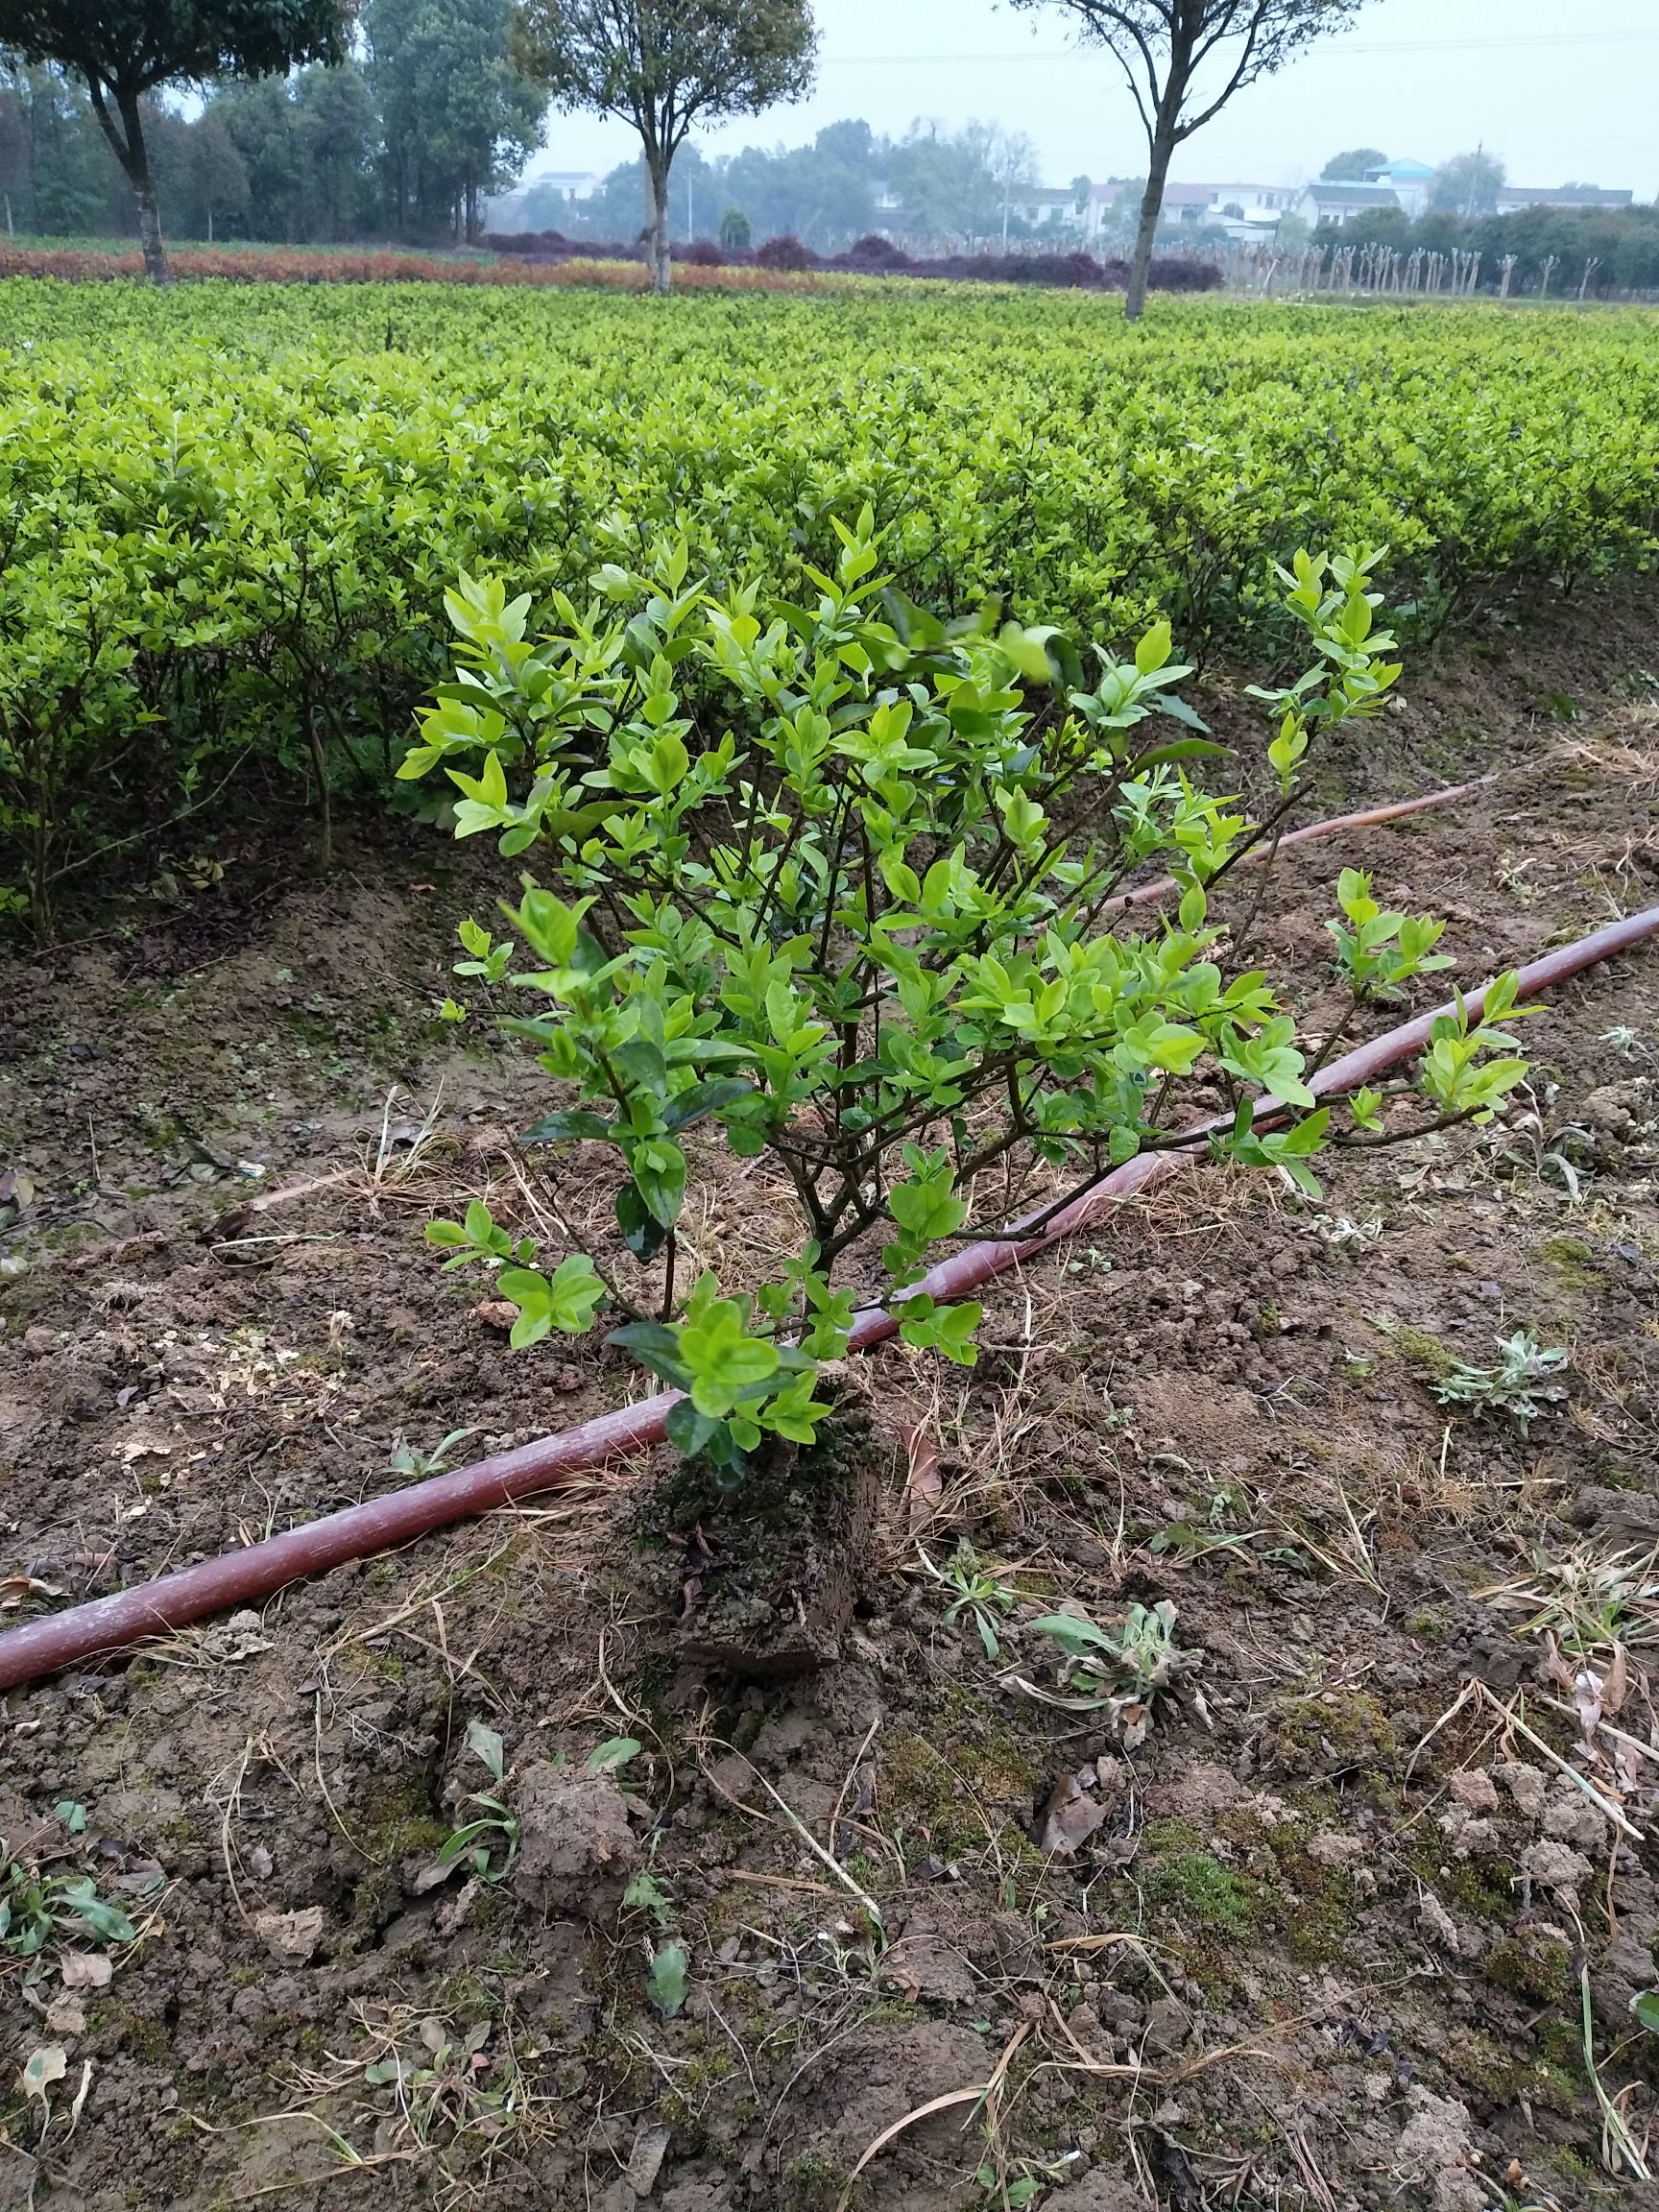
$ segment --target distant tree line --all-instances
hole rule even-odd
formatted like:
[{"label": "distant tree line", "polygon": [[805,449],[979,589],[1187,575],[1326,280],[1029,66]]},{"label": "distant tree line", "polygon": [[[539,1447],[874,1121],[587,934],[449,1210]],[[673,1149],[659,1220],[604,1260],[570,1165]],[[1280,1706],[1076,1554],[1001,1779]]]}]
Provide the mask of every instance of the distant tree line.
[{"label": "distant tree line", "polygon": [[[848,119],[826,126],[807,145],[768,148],[755,146],[710,162],[693,144],[683,145],[672,167],[668,212],[675,241],[726,236],[727,244],[792,235],[821,253],[836,253],[876,229],[961,245],[1002,238],[1020,242],[1034,237],[1070,241],[1058,220],[1033,220],[1027,209],[1038,173],[1035,149],[1027,137],[974,121],[954,132],[918,121],[902,139],[878,135],[864,120]],[[643,157],[614,167],[593,191],[579,199],[548,181],[533,184],[492,219],[516,232],[557,230],[580,243],[630,237],[639,228],[647,204]]]},{"label": "distant tree line", "polygon": [[[435,243],[479,235],[486,198],[509,187],[541,139],[545,96],[508,58],[509,0],[364,0],[353,57],[342,64],[219,83],[194,116],[149,95],[139,107],[165,233],[185,239],[325,243],[382,238]],[[56,236],[135,232],[139,215],[131,186],[108,148],[84,84],[68,71],[0,56],[0,216],[10,232]]]},{"label": "distant tree line", "polygon": [[1449,254],[1457,249],[1481,254],[1480,284],[1484,291],[1503,287],[1504,258],[1514,255],[1508,289],[1514,294],[1548,292],[1559,295],[1577,289],[1591,264],[1589,292],[1659,291],[1659,205],[1640,205],[1618,209],[1531,207],[1505,214],[1470,217],[1433,208],[1414,222],[1397,208],[1369,212],[1339,228],[1325,225],[1312,234],[1317,246],[1387,245],[1407,253],[1417,251]]}]

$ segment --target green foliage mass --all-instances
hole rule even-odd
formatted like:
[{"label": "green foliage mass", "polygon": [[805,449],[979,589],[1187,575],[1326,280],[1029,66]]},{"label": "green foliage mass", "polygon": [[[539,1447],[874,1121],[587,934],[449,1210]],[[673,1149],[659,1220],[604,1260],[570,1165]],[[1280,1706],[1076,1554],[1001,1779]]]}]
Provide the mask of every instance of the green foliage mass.
[{"label": "green foliage mass", "polygon": [[[977,616],[944,625],[896,589],[868,507],[839,537],[834,572],[807,565],[808,604],[696,579],[682,541],[639,570],[606,563],[586,604],[557,592],[546,636],[530,637],[530,597],[465,578],[446,605],[460,640],[454,679],[438,686],[399,777],[447,777],[457,836],[494,833],[504,855],[533,854],[505,948],[475,920],[460,926],[466,975],[529,994],[532,1015],[508,1021],[565,1094],[523,1142],[609,1147],[619,1238],[642,1268],[663,1256],[649,1319],[638,1289],[603,1273],[606,1252],[567,1254],[551,1275],[478,1202],[427,1231],[454,1265],[489,1267],[517,1313],[515,1343],[588,1329],[608,1296],[631,1317],[612,1337],[685,1396],[668,1414],[669,1440],[738,1481],[764,1434],[810,1445],[826,1407],[812,1393],[819,1363],[844,1355],[878,1249],[884,1297],[907,1342],[972,1365],[980,1310],[926,1269],[951,1238],[1008,1232],[1023,1173],[1040,1163],[1086,1186],[1141,1152],[1193,1142],[1190,1085],[1217,1086],[1229,1111],[1209,1126],[1213,1150],[1319,1195],[1309,1162],[1333,1134],[1295,1028],[1260,970],[1228,973],[1209,896],[1262,830],[1190,780],[1190,766],[1222,754],[1180,694],[1168,623],[1154,622],[1126,660],[1081,652],[1060,628]],[[1308,636],[1309,673],[1266,698],[1285,808],[1310,745],[1379,711],[1400,672],[1370,582],[1380,557],[1298,555],[1278,585]],[[685,1299],[676,1256],[691,1165],[685,1135],[710,1123],[739,1158],[768,1154],[795,1198],[799,1238],[770,1282],[733,1297],[706,1270]],[[1443,1122],[1490,1118],[1526,1070],[1503,1031],[1458,1013],[1436,1020],[1420,1087]],[[1338,943],[1357,1004],[1441,965],[1434,920],[1382,914],[1358,876],[1344,877]],[[1166,1606],[1137,1623],[1134,1645],[1085,1651],[1091,1705],[1151,1693],[1174,1662]],[[1124,880],[1157,859],[1180,892],[1175,917],[1142,934],[1113,927]],[[1358,1127],[1381,1130],[1384,1094],[1367,1090],[1351,1101]],[[1512,974],[1490,986],[1488,1014],[1518,1015]],[[1102,1631],[1056,1617],[1036,1625],[1104,1647]]]},{"label": "green foliage mass", "polygon": [[119,839],[150,839],[249,763],[383,786],[407,745],[410,710],[443,670],[443,594],[458,571],[501,576],[542,602],[611,562],[642,566],[670,534],[721,594],[757,578],[788,598],[840,555],[835,525],[873,508],[885,570],[913,602],[957,615],[996,594],[1018,622],[1063,622],[1083,639],[1122,637],[1166,615],[1186,641],[1278,646],[1286,635],[1269,567],[1303,543],[1387,543],[1386,586],[1431,622],[1474,591],[1525,576],[1570,579],[1649,561],[1659,516],[1659,354],[1652,318],[1636,310],[1524,325],[1479,308],[1419,313],[1170,303],[1130,333],[1094,301],[888,288],[822,299],[696,297],[659,316],[648,301],[588,293],[481,296],[431,287],[194,287],[157,298],[124,284],[76,288],[19,280],[0,285],[0,878],[42,931],[79,872]]}]

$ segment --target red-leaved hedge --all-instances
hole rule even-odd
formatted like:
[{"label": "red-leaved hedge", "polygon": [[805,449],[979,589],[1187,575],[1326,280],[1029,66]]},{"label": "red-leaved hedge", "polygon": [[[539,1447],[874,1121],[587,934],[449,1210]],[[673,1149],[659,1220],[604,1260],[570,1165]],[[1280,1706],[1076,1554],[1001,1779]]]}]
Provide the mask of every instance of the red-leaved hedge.
[{"label": "red-leaved hedge", "polygon": [[[584,250],[555,232],[492,239],[495,258],[468,258],[382,248],[335,250],[181,247],[170,255],[175,276],[252,282],[357,283],[424,281],[491,286],[647,288],[651,275],[637,248],[608,245]],[[853,278],[895,276],[1121,291],[1129,269],[1122,260],[1097,261],[1087,253],[956,255],[935,260],[915,260],[886,240],[871,236],[834,258],[823,258],[793,237],[771,239],[751,252],[727,252],[710,240],[676,248],[677,284],[687,290],[812,291]],[[24,248],[0,240],[0,276],[33,276],[77,281],[143,276],[138,249]],[[1162,256],[1152,262],[1151,287],[1165,291],[1204,291],[1220,287],[1222,275],[1212,263]]]}]

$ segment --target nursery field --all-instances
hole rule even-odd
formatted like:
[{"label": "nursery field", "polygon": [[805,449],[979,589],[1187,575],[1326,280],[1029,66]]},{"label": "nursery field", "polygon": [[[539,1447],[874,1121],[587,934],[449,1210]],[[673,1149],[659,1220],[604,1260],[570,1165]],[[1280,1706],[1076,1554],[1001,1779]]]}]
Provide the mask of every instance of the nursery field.
[{"label": "nursery field", "polygon": [[915,602],[952,615],[997,593],[1021,619],[1120,637],[1157,612],[1200,651],[1282,644],[1270,565],[1299,547],[1387,547],[1381,582],[1419,635],[1533,580],[1558,588],[1649,562],[1659,512],[1659,324],[1639,309],[1513,318],[1490,309],[1253,308],[1164,301],[1134,330],[1104,301],[871,287],[828,298],[701,297],[658,304],[596,292],[480,294],[438,285],[85,285],[12,280],[0,286],[0,888],[43,935],[110,847],[155,858],[215,794],[372,790],[407,744],[412,707],[444,668],[442,594],[460,569],[583,592],[600,563],[641,560],[667,534],[685,539],[696,572],[795,593],[837,550],[833,525],[873,508],[888,570]]},{"label": "nursery field", "polygon": [[[1133,332],[1081,301],[551,295],[0,287],[0,826],[13,873],[0,1032],[0,2210],[356,2212],[1579,2212],[1650,2200],[1659,2155],[1659,944],[1651,933],[1509,1012],[1519,970],[1659,902],[1659,375],[1645,318],[1159,307]],[[685,1391],[647,1443],[554,1489],[31,1679],[7,1657],[61,1615],[642,1401],[663,1381]],[[950,1270],[1111,1170],[1144,1187],[967,1294]],[[1286,830],[1453,787],[1441,804],[1295,843]],[[1364,1056],[1408,1020],[1477,987],[1397,1061]],[[846,1356],[883,1303],[899,1334]]]},{"label": "nursery field", "polygon": [[[1568,1778],[1595,1778],[1651,1834],[1651,1733],[1647,1656],[1659,1623],[1655,1479],[1659,974],[1640,950],[1556,995],[1529,1041],[1534,1071],[1508,1122],[1338,1162],[1317,1204],[1225,1167],[1151,1196],[992,1293],[974,1371],[898,1346],[872,1357],[881,1516],[851,1629],[814,1674],[762,1685],[709,1675],[640,1573],[631,1511],[641,1462],[5,1699],[0,1824],[18,1864],[92,1880],[126,1926],[58,1927],[36,1959],[0,1940],[0,2009],[10,2051],[65,2070],[6,2104],[0,2202],[127,2207],[492,2205],[830,2212],[868,2146],[917,2107],[952,2098],[877,2153],[848,2202],[926,2212],[1043,2201],[1068,2212],[1236,2206],[1582,2207],[1640,2200],[1606,2138],[1597,2081],[1639,2144],[1653,2113],[1652,2050],[1628,2007],[1656,1978],[1657,1869]],[[527,1440],[637,1391],[626,1358],[587,1337],[516,1354],[477,1287],[441,1272],[420,1228],[480,1195],[514,1226],[591,1228],[605,1197],[517,1140],[547,1086],[518,1047],[439,1021],[452,915],[507,876],[495,857],[354,822],[325,880],[254,834],[221,842],[222,880],[132,904],[115,937],[13,968],[4,1027],[7,1159],[29,1173],[4,1295],[2,1593],[15,1622],[384,1491],[428,1465]],[[1339,864],[1451,917],[1447,947],[1470,977],[1653,900],[1659,757],[1652,606],[1608,599],[1423,665],[1383,735],[1339,770],[1354,800],[1410,794],[1467,768],[1503,774],[1458,805],[1284,856],[1262,904],[1262,957],[1332,1019],[1324,922]],[[1133,1750],[1107,1720],[1041,1705],[1000,1678],[1055,1683],[1035,1621],[1060,1602],[1109,1623],[1168,1602],[1190,1671]],[[1572,1357],[1534,1422],[1439,1403],[1435,1385],[1522,1331]],[[743,1270],[787,1202],[775,1174],[739,1162],[694,1225],[704,1257]],[[510,1808],[517,1856],[505,1883],[434,1870],[485,1796]],[[622,1837],[584,1830],[558,1777],[624,1742]],[[1607,1668],[1614,1637],[1632,1670],[1613,1736],[1550,1674],[1560,1650]],[[653,2003],[655,1959],[685,1954],[684,2005]],[[311,1193],[261,1214],[250,1199],[318,1178]],[[1230,685],[1200,699],[1247,727]]]}]

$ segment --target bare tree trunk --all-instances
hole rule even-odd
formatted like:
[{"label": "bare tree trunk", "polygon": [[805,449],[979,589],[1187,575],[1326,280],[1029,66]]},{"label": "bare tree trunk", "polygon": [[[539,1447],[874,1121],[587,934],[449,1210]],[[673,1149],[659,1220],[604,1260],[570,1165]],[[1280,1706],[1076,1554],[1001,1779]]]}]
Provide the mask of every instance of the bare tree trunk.
[{"label": "bare tree trunk", "polygon": [[115,94],[121,128],[118,132],[107,106],[103,84],[89,78],[88,89],[96,117],[131,185],[136,205],[140,242],[148,280],[160,288],[171,284],[171,274],[160,224],[157,201],[150,170],[137,94]]},{"label": "bare tree trunk", "polygon": [[1148,179],[1142,201],[1125,303],[1126,320],[1133,322],[1140,320],[1144,309],[1155,239],[1161,214],[1169,163],[1174,149],[1173,113],[1166,100],[1160,111],[1151,148]]},{"label": "bare tree trunk", "polygon": [[672,290],[671,232],[669,204],[669,165],[665,159],[647,155],[648,180],[651,197],[653,292],[661,296],[667,296]]}]

